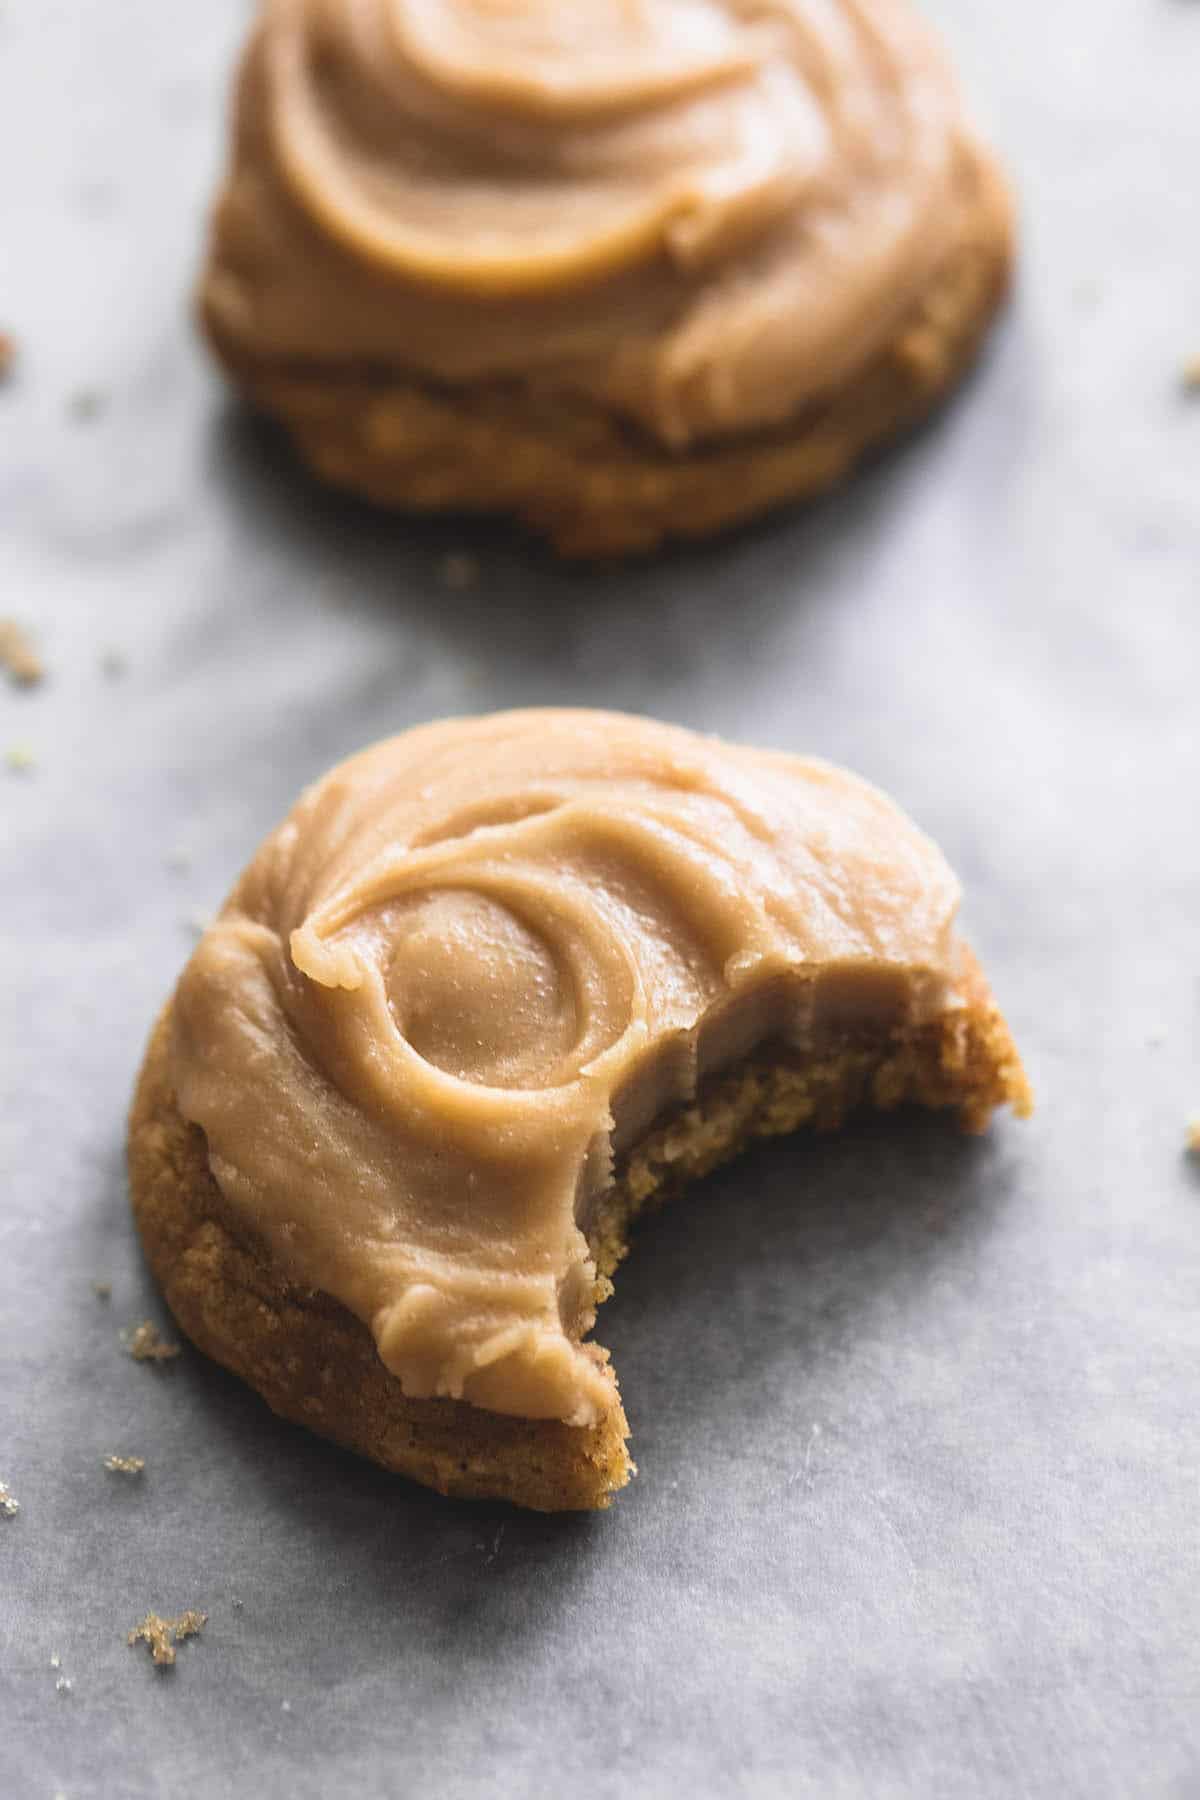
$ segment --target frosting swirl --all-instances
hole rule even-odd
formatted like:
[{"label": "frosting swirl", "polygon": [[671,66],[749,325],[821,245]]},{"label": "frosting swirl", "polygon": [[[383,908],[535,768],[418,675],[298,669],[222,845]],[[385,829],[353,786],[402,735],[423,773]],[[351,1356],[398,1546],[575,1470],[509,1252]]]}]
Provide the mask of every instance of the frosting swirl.
[{"label": "frosting swirl", "polygon": [[592,1423],[611,1401],[601,1351],[579,1341],[592,1324],[596,1273],[585,1239],[591,1201],[610,1183],[614,1157],[667,1105],[691,1098],[705,1073],[741,1058],[768,1036],[804,1050],[853,1019],[912,1024],[955,1004],[957,884],[937,850],[875,789],[824,764],[734,747],[660,724],[604,713],[532,711],[427,726],[373,747],[326,775],[264,844],[186,966],[174,1000],[172,1064],[180,1111],[205,1131],[212,1171],[228,1202],[297,1281],[333,1294],[370,1326],[384,1362],[411,1396],[450,1395],[496,1411]]},{"label": "frosting swirl", "polygon": [[626,415],[670,447],[778,423],[859,368],[884,341],[946,254],[978,159],[942,58],[903,0],[267,0],[240,81],[235,154],[206,280],[206,308],[217,334],[247,356],[367,361],[440,381],[519,380],[551,393],[581,395]]}]

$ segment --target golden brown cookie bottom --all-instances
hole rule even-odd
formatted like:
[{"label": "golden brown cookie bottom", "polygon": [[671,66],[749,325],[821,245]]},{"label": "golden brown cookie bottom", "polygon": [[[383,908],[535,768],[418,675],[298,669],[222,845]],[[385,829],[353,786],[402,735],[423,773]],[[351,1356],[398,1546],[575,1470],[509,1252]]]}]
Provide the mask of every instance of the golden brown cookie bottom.
[{"label": "golden brown cookie bottom", "polygon": [[563,555],[600,557],[649,550],[665,539],[709,535],[783,502],[810,497],[836,483],[865,453],[924,417],[969,365],[1007,286],[1011,260],[1011,221],[1007,192],[990,164],[972,163],[972,189],[960,206],[962,226],[955,248],[885,348],[854,379],[785,428],[673,455],[599,407],[549,398],[538,401],[518,385],[437,386],[382,369],[273,363],[241,354],[209,314],[206,325],[217,350],[258,407],[283,422],[308,464],[320,477],[385,506],[425,512],[460,511],[511,515],[550,540]]},{"label": "golden brown cookie bottom", "polygon": [[[129,1147],[132,1204],[146,1254],[179,1325],[199,1348],[247,1381],[280,1414],[447,1495],[500,1498],[544,1512],[605,1507],[635,1471],[626,1449],[628,1428],[614,1377],[611,1412],[591,1429],[495,1415],[458,1401],[409,1399],[380,1361],[367,1328],[330,1296],[291,1284],[233,1216],[209,1170],[204,1134],[179,1114],[169,1074],[168,1008],[152,1035],[131,1111]],[[1030,1109],[1029,1091],[1017,1052],[981,974],[972,961],[963,982],[964,1009],[898,1041],[848,1045],[819,1058],[754,1061],[710,1081],[697,1102],[659,1123],[625,1160],[617,1183],[598,1208],[589,1237],[599,1270],[597,1300],[611,1291],[608,1279],[625,1253],[629,1227],[639,1211],[729,1158],[753,1138],[789,1132],[802,1125],[832,1129],[860,1104],[889,1109],[905,1102],[955,1111],[966,1130],[982,1130],[995,1106],[1010,1104],[1022,1115]]]}]

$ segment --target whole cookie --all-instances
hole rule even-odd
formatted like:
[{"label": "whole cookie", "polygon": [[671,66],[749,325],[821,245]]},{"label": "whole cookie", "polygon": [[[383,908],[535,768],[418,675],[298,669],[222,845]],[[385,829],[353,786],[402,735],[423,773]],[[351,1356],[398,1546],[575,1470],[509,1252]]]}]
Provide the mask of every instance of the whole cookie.
[{"label": "whole cookie", "polygon": [[906,0],[783,0],[763,9],[728,0],[596,0],[522,7],[520,28],[472,0],[266,0],[238,80],[233,149],[201,289],[201,312],[216,351],[256,403],[283,422],[317,473],[392,507],[512,513],[571,555],[640,551],[667,537],[704,534],[837,481],[865,451],[923,415],[966,367],[1006,286],[1011,254],[1011,210],[1000,174],[965,122],[952,78]]}]

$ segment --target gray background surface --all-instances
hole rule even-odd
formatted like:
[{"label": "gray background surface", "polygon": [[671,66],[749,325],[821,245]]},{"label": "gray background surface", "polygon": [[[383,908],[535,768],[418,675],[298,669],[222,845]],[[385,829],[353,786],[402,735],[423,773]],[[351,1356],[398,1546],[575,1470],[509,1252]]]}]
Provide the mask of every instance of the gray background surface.
[{"label": "gray background surface", "polygon": [[[1017,174],[1025,220],[1020,293],[979,374],[937,424],[830,501],[702,550],[612,573],[568,573],[505,533],[404,525],[316,492],[231,405],[191,333],[186,309],[244,0],[8,0],[0,12],[0,322],[20,337],[20,368],[0,397],[0,608],[36,627],[51,677],[33,693],[0,692],[0,748],[28,745],[35,770],[0,774],[0,1467],[23,1506],[0,1530],[0,1791],[7,1797],[321,1795],[1188,1795],[1200,1793],[1200,1171],[1182,1155],[1184,1117],[1200,1103],[1198,634],[1200,404],[1179,392],[1179,366],[1200,348],[1200,8],[1180,0],[937,5],[979,106]],[[757,1153],[645,1228],[600,1324],[621,1374],[642,1474],[607,1516],[550,1520],[440,1501],[291,1429],[193,1351],[159,1372],[120,1354],[118,1328],[163,1313],[130,1231],[122,1167],[123,1112],[146,1031],[205,913],[302,783],[370,738],[443,713],[549,700],[610,704],[844,761],[885,785],[942,843],[967,885],[967,921],[1028,1058],[1041,1111],[973,1143],[919,1119]],[[207,1607],[209,1629],[165,1675],[123,1639],[144,1610]],[[472,542],[483,573],[465,595],[439,585],[438,557]],[[147,1457],[136,1484],[100,1468],[110,1450]]]}]

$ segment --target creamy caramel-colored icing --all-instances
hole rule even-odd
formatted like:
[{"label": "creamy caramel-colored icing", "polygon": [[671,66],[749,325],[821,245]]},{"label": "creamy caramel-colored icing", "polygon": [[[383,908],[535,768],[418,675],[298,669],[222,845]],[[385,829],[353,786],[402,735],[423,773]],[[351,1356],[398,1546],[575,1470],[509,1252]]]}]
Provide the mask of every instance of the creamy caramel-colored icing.
[{"label": "creamy caramel-colored icing", "polygon": [[601,1352],[579,1341],[593,1323],[596,1274],[584,1233],[618,1156],[666,1106],[692,1098],[701,1079],[768,1040],[803,1054],[854,1034],[906,1030],[957,1004],[956,882],[938,851],[881,793],[824,763],[744,748],[646,720],[597,712],[537,710],[428,725],[367,749],[313,785],[257,854],[186,967],[174,999],[172,1061],[180,1111],[204,1129],[212,1172],[229,1205],[297,1282],[333,1294],[370,1327],[384,1363],[411,1396],[453,1395],[494,1411],[591,1423],[613,1402]]},{"label": "creamy caramel-colored icing", "polygon": [[777,424],[857,371],[886,340],[954,242],[965,196],[978,205],[979,152],[938,49],[905,0],[266,0],[240,79],[234,156],[205,283],[206,313],[223,342],[245,357],[366,365],[442,382],[509,381],[539,396],[579,395],[626,415],[670,447]]}]

